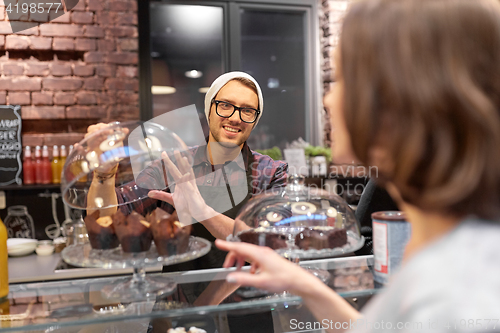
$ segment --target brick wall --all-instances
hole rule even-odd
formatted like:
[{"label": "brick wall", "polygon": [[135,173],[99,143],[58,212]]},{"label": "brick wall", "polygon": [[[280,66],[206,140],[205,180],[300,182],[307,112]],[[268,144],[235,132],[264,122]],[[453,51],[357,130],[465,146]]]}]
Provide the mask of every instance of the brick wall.
[{"label": "brick wall", "polygon": [[[137,0],[79,0],[76,6],[70,11],[48,23],[43,23],[26,30],[13,34],[3,0],[0,1],[0,104],[18,104],[22,106],[23,129],[23,145],[68,145],[80,141],[88,125],[98,122],[121,121],[139,119],[138,96],[138,33]],[[19,21],[34,22],[37,18],[26,15],[18,17]]]},{"label": "brick wall", "polygon": [[[138,99],[138,61],[137,0],[80,0],[72,10],[50,22],[12,34],[4,2],[0,0],[0,104],[21,104],[23,117],[23,145],[34,145],[73,144],[81,139],[87,126],[98,121],[127,120],[139,119]],[[320,21],[323,84],[325,93],[330,89],[333,66],[330,54],[337,43],[342,19],[350,0],[321,0]],[[330,145],[330,125],[327,112],[323,112],[325,144]],[[19,21],[36,21],[28,16],[20,16]]]},{"label": "brick wall", "polygon": [[[329,91],[332,83],[332,74],[334,74],[335,68],[332,56],[332,52],[338,43],[339,37],[341,30],[342,20],[348,7],[348,3],[352,0],[321,0],[320,13],[320,30],[321,34],[322,68],[321,68],[324,93],[325,94]],[[324,127],[324,139],[325,145],[330,146],[331,144],[330,134],[331,128],[329,114],[324,110],[322,115]]]}]

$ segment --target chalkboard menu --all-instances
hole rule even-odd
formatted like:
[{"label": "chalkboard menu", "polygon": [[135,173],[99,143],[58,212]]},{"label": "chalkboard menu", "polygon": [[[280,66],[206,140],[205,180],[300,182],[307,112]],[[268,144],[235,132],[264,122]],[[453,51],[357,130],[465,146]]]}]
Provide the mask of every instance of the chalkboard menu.
[{"label": "chalkboard menu", "polygon": [[21,155],[22,151],[21,134],[21,115],[20,106],[16,105],[0,105],[0,186],[2,186],[16,183],[21,185],[22,181],[21,178],[22,164]]}]

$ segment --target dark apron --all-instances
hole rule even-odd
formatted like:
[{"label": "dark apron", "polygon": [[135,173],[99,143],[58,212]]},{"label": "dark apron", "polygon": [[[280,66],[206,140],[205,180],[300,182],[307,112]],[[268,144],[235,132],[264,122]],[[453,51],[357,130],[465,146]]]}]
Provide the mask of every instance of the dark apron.
[{"label": "dark apron", "polygon": [[[246,172],[246,189],[242,186],[238,187],[230,186],[224,173],[223,174],[225,180],[226,186],[198,186],[199,191],[206,203],[217,211],[220,206],[219,198],[224,197],[227,202],[228,193],[232,208],[226,210],[223,214],[233,219],[235,219],[241,209],[252,196],[252,171],[250,167],[254,160],[252,154],[249,154],[248,165]],[[212,244],[211,250],[203,257],[187,262],[175,265],[163,267],[163,272],[169,272],[195,270],[201,269],[220,268],[224,262],[227,252],[219,250],[214,244],[215,238],[201,223],[194,223],[193,228],[192,235],[209,240]],[[230,332],[241,333],[274,333],[273,325],[272,312],[265,309],[264,311],[245,315],[227,313],[227,319]],[[185,285],[177,288],[183,290],[177,290],[185,297],[189,304],[193,303],[209,284],[209,282]],[[204,327],[208,328],[214,327],[214,322],[211,314],[203,317],[205,318],[195,317],[198,323],[202,322]],[[194,318],[189,317],[181,319],[178,325],[183,326],[190,326]],[[160,331],[165,332],[165,325],[151,325],[160,327]],[[246,195],[242,201],[241,199],[246,191]],[[154,332],[151,328],[148,332]]]},{"label": "dark apron", "polygon": [[[234,220],[241,209],[252,196],[252,171],[250,167],[254,160],[250,152],[248,159],[246,174],[246,184],[242,185],[246,188],[231,186],[228,182],[223,168],[221,168],[226,184],[225,186],[198,186],[199,191],[208,206],[212,207],[216,210],[220,203],[219,201],[221,197],[229,197],[232,207],[224,212],[222,214]],[[206,256],[187,262],[163,267],[163,272],[172,272],[192,270],[203,269],[218,268],[222,267],[227,252],[217,249],[214,243],[215,237],[200,223],[194,222],[191,235],[204,238],[208,240],[212,243],[212,248]],[[245,191],[246,195],[242,201],[238,199]]]}]

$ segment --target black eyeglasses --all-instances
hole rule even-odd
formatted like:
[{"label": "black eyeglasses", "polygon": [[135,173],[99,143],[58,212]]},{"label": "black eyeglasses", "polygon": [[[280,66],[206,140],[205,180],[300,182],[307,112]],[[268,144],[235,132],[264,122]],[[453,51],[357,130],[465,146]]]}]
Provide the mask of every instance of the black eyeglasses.
[{"label": "black eyeglasses", "polygon": [[248,123],[254,123],[261,111],[252,108],[246,107],[238,107],[230,103],[223,101],[213,100],[216,106],[216,112],[218,116],[225,118],[231,118],[234,113],[237,109],[240,113],[240,118],[243,122]]}]

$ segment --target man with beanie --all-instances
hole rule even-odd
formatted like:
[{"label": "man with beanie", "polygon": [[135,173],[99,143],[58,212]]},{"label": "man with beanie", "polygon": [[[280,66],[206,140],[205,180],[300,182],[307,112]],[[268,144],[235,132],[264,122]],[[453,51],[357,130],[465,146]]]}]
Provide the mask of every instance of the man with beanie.
[{"label": "man with beanie", "polygon": [[[229,72],[218,77],[212,84],[205,97],[205,112],[210,130],[208,144],[204,146],[193,147],[192,152],[194,159],[192,172],[196,180],[196,186],[185,187],[184,199],[190,216],[200,223],[193,223],[193,235],[200,236],[213,242],[217,238],[224,239],[233,232],[234,220],[242,207],[253,195],[272,190],[278,190],[286,185],[287,164],[281,161],[275,161],[269,157],[253,151],[247,146],[246,141],[262,115],[264,103],[260,87],[253,77],[243,72]],[[203,259],[205,263],[202,268],[221,267],[226,254],[214,247],[208,257]],[[175,206],[176,187],[173,194],[161,191],[150,191],[149,196]]]},{"label": "man with beanie", "polygon": [[[246,141],[262,115],[264,106],[261,89],[253,77],[243,72],[232,72],[221,75],[213,82],[205,97],[205,111],[210,131],[207,145],[191,147],[190,152],[193,157],[193,167],[187,174],[192,181],[176,184],[173,192],[152,190],[148,192],[149,199],[142,200],[139,205],[134,205],[133,209],[143,215],[148,213],[159,207],[173,214],[176,205],[179,215],[179,219],[183,222],[181,215],[192,217],[195,221],[192,234],[213,241],[217,238],[224,239],[233,232],[234,220],[242,207],[252,196],[264,192],[278,190],[286,185],[287,164],[281,161],[274,161],[269,157],[253,151],[247,146]],[[171,267],[169,271],[193,269],[221,267],[226,254],[213,246],[208,255],[187,267]],[[98,182],[92,182],[93,192],[101,193],[105,190],[100,188],[105,185]],[[135,198],[125,197],[121,193],[117,198],[119,202],[133,202]],[[143,177],[150,177],[148,172],[143,172],[136,179],[136,183],[144,183]],[[102,128],[104,124],[89,126],[88,132],[91,133]]]}]

